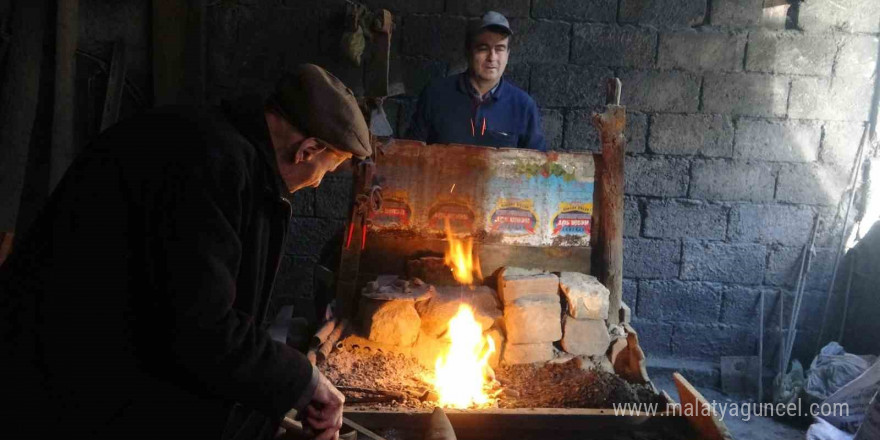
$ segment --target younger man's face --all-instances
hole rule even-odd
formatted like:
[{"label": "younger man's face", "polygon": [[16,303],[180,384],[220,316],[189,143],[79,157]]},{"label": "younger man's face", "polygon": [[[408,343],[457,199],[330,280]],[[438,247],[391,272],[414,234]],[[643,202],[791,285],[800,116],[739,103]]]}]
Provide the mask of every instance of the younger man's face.
[{"label": "younger man's face", "polygon": [[498,81],[504,73],[508,61],[509,49],[508,44],[509,40],[508,36],[501,33],[494,32],[490,30],[485,30],[474,37],[469,52],[469,66],[472,73],[479,79],[483,81],[492,82]]}]

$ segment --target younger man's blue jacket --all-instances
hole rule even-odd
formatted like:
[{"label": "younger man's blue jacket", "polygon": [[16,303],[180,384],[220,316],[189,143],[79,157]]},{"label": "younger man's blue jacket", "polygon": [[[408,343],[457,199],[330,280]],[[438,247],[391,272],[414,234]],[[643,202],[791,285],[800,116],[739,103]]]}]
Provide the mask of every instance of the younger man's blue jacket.
[{"label": "younger man's blue jacket", "polygon": [[533,99],[525,92],[503,78],[496,87],[480,99],[465,73],[433,81],[421,93],[409,129],[408,138],[430,143],[454,143],[500,147],[517,147],[545,151],[546,147],[538,109]]}]

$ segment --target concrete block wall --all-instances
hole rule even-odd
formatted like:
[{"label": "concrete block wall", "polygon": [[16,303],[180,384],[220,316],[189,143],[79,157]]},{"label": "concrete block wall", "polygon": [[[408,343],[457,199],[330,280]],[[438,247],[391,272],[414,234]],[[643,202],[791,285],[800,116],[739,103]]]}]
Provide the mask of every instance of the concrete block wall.
[{"label": "concrete block wall", "polygon": [[[802,3],[785,17],[763,9],[763,0],[366,0],[369,7],[390,9],[394,14],[392,78],[404,82],[406,95],[388,100],[386,109],[398,133],[405,133],[417,94],[430,80],[464,69],[463,36],[467,22],[490,8],[506,13],[514,29],[507,78],[529,92],[540,106],[550,148],[569,151],[598,150],[599,142],[588,117],[604,103],[603,79],[614,75],[623,81],[623,102],[628,108],[626,179],[625,299],[630,305],[646,351],[652,356],[717,361],[718,356],[754,354],[756,349],[757,298],[766,293],[766,352],[770,360],[778,343],[780,297],[786,324],[801,251],[816,216],[826,221],[817,239],[820,247],[811,273],[801,321],[802,332],[796,354],[808,360],[815,341],[837,237],[842,227],[835,215],[870,108],[877,64],[880,2],[865,0]],[[358,93],[363,91],[365,68],[353,66],[337,56],[345,2],[309,0],[214,2],[209,7],[209,91],[212,101],[247,90],[267,93],[280,71],[303,61],[325,65]],[[342,235],[349,182],[341,175],[314,190],[296,194],[289,252],[278,291],[279,301],[309,303],[314,269],[332,238]]]}]

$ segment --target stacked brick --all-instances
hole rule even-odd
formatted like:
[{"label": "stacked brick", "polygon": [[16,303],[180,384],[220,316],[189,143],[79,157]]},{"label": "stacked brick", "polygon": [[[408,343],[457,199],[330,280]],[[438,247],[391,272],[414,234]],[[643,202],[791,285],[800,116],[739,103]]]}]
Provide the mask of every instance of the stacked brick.
[{"label": "stacked brick", "polygon": [[498,276],[498,292],[503,304],[506,339],[502,353],[502,360],[509,364],[544,362],[556,357],[554,343],[558,342],[563,351],[574,356],[605,356],[611,342],[607,324],[609,291],[592,276],[576,273],[563,272],[558,276],[554,274],[516,268],[505,268]]}]

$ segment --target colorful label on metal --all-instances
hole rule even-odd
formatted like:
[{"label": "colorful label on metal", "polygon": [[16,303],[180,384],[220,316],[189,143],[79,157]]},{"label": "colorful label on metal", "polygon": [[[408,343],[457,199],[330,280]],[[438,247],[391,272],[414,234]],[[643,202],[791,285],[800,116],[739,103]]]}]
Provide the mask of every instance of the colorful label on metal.
[{"label": "colorful label on metal", "polygon": [[412,208],[410,207],[408,194],[404,191],[395,191],[395,192],[384,196],[381,209],[372,216],[371,220],[373,225],[382,228],[405,228],[410,226],[412,217]]},{"label": "colorful label on metal", "polygon": [[443,231],[445,227],[445,219],[449,219],[450,226],[454,232],[469,232],[473,231],[476,216],[472,208],[466,204],[455,202],[441,202],[430,208],[428,214],[428,228],[437,231]]},{"label": "colorful label on metal", "polygon": [[552,236],[576,236],[589,237],[591,232],[591,226],[593,206],[593,202],[583,203],[574,203],[560,202],[558,211],[551,221]]},{"label": "colorful label on metal", "polygon": [[538,223],[538,217],[534,210],[534,202],[531,200],[503,199],[498,200],[496,208],[491,215],[489,221],[490,223],[489,228],[491,232],[497,232],[506,235],[534,235],[536,232],[536,227]]}]

